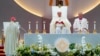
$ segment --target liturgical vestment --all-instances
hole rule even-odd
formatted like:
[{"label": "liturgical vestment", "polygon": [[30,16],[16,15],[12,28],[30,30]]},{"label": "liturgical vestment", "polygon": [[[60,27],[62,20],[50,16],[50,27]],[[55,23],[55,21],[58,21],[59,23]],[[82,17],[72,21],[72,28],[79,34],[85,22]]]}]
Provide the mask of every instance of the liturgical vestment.
[{"label": "liturgical vestment", "polygon": [[80,33],[80,29],[81,31],[81,33],[87,33],[88,27],[88,22],[86,18],[82,18],[82,20],[79,20],[79,18],[76,18],[73,25],[74,30],[76,28],[78,29],[73,31],[76,31],[73,33]]},{"label": "liturgical vestment", "polygon": [[10,55],[15,55],[16,49],[18,45],[19,32],[18,24],[17,24],[14,22],[10,22],[8,27],[7,28],[5,32],[6,32],[5,35],[5,43],[4,48],[5,54],[9,56]]}]

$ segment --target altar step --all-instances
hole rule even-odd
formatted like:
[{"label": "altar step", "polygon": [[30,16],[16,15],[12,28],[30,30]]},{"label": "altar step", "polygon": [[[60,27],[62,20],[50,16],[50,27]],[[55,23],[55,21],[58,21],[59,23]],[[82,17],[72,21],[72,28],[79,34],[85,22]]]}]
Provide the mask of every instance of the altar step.
[{"label": "altar step", "polygon": [[4,46],[0,46],[0,56],[6,56],[4,50]]}]

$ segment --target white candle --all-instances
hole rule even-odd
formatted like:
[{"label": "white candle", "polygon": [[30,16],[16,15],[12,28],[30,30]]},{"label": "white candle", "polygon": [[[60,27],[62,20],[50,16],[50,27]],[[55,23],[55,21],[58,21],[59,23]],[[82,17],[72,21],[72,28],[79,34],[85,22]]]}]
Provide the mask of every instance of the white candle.
[{"label": "white candle", "polygon": [[87,30],[89,27],[89,22],[87,22]]},{"label": "white candle", "polygon": [[31,22],[29,20],[29,31],[31,28]]},{"label": "white candle", "polygon": [[38,21],[36,21],[36,28],[38,31]]},{"label": "white candle", "polygon": [[43,21],[43,29],[45,29],[45,21]]},{"label": "white candle", "polygon": [[96,21],[94,21],[94,30],[96,30]]},{"label": "white candle", "polygon": [[29,25],[29,30],[30,28],[30,23]]}]

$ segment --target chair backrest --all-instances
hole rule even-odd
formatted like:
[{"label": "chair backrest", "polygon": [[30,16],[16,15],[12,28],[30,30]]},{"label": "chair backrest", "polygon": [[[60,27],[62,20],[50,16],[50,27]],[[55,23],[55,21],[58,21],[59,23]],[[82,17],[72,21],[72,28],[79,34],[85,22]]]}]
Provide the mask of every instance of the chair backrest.
[{"label": "chair backrest", "polygon": [[56,6],[52,6],[52,19],[54,17],[58,17],[57,12],[61,11],[60,12],[62,13],[62,17],[67,18],[67,6],[62,6],[60,7]]}]

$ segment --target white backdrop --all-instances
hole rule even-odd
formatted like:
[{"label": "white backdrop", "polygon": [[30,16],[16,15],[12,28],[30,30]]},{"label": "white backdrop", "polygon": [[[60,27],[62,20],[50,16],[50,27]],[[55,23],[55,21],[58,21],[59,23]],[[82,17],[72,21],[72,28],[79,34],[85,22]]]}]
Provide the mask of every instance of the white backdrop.
[{"label": "white backdrop", "polygon": [[52,6],[52,19],[54,17],[58,17],[57,12],[59,11],[63,14],[61,16],[65,18],[67,18],[67,6],[63,6],[59,8],[58,6]]}]

